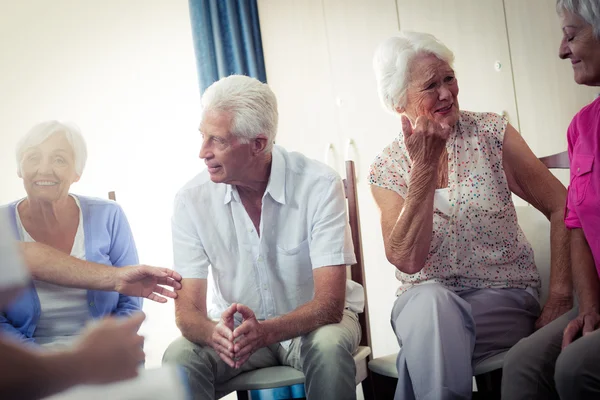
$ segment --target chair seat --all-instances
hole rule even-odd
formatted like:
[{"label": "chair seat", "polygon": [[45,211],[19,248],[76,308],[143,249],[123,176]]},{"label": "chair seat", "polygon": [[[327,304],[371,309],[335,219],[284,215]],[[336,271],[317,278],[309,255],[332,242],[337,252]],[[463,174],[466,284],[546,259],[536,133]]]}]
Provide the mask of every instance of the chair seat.
[{"label": "chair seat", "polygon": [[[218,392],[227,392],[243,390],[254,390],[274,388],[294,385],[305,382],[305,377],[302,372],[288,366],[275,366],[273,367],[263,368],[243,373],[219,386]],[[359,376],[366,376],[366,368],[361,368],[361,364],[364,365],[364,361],[371,353],[371,348],[360,346],[354,354],[353,357],[357,366],[357,380]]]},{"label": "chair seat", "polygon": [[[370,370],[377,374],[393,378],[397,378],[398,376],[396,365],[397,353],[396,353],[374,359],[369,362],[368,366]],[[475,365],[474,372],[474,376],[475,376],[490,372],[494,370],[501,369],[507,352],[503,352],[484,360]]]},{"label": "chair seat", "polygon": [[486,373],[499,369],[503,368],[504,359],[508,351],[503,352],[483,360],[478,363],[474,368],[474,376],[480,375]]},{"label": "chair seat", "polygon": [[396,353],[385,356],[376,358],[372,360],[368,363],[368,368],[375,373],[388,377],[397,378],[398,376],[396,365],[396,362],[398,354]]}]

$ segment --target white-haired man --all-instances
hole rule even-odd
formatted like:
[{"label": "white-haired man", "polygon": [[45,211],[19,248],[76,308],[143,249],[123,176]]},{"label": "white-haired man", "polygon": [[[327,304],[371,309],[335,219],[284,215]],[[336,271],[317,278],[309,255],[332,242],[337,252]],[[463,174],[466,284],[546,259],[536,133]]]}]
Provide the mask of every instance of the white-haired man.
[{"label": "white-haired man", "polygon": [[[268,86],[253,78],[233,75],[214,83],[203,93],[200,131],[203,140],[199,155],[208,167],[182,188],[176,197],[172,224],[175,268],[183,278],[176,303],[176,319],[183,336],[172,343],[162,361],[178,363],[186,370],[195,399],[213,399],[225,394],[217,392],[219,385],[245,371],[277,365],[288,365],[304,372],[306,379],[306,391],[308,399],[355,399],[355,367],[352,356],[360,340],[360,329],[356,313],[362,311],[364,300],[363,288],[346,278],[346,265],[355,262],[341,179],[333,170],[298,153],[291,153],[274,144],[278,118],[276,97]],[[207,301],[209,287],[212,301]]]}]

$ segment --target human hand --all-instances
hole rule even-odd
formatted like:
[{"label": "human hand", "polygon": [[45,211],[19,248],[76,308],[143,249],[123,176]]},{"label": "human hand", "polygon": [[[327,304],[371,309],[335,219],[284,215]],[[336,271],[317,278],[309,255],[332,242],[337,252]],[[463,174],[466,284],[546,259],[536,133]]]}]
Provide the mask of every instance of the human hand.
[{"label": "human hand", "polygon": [[440,158],[442,153],[445,148],[445,144],[451,132],[451,127],[446,124],[440,124],[432,120],[425,116],[419,116],[416,121],[414,128],[408,118],[404,114],[401,118],[402,122],[402,129],[405,143],[411,159],[414,164],[437,167]]},{"label": "human hand", "polygon": [[216,352],[223,361],[233,368],[235,367],[234,354],[234,338],[233,334],[234,324],[234,318],[237,308],[235,303],[234,303],[222,313],[221,318],[215,327],[211,336],[211,340],[210,345]]},{"label": "human hand", "polygon": [[127,266],[118,268],[114,268],[116,273],[115,282],[115,291],[122,294],[131,296],[142,297],[161,303],[167,303],[167,298],[176,298],[177,294],[173,291],[169,290],[161,285],[169,286],[175,289],[180,289],[182,277],[176,272],[167,268],[162,268],[145,265],[138,265],[134,266]]},{"label": "human hand", "polygon": [[81,383],[98,384],[108,383],[137,377],[139,367],[145,358],[143,347],[143,337],[136,334],[145,318],[144,313],[140,312],[126,318],[109,317],[87,327],[71,351],[78,371],[82,375]]},{"label": "human hand", "polygon": [[573,306],[573,300],[572,296],[557,295],[550,293],[549,297],[544,306],[541,313],[536,322],[535,327],[536,330],[540,329],[562,315],[569,311]]},{"label": "human hand", "polygon": [[237,311],[243,316],[243,323],[233,331],[234,344],[234,352],[236,359],[235,368],[240,368],[249,358],[257,350],[265,346],[265,333],[264,326],[257,320],[253,311],[248,307],[241,304],[237,304]]},{"label": "human hand", "polygon": [[581,313],[568,324],[563,333],[562,350],[580,336],[584,336],[596,330],[600,324],[600,315],[595,311]]}]

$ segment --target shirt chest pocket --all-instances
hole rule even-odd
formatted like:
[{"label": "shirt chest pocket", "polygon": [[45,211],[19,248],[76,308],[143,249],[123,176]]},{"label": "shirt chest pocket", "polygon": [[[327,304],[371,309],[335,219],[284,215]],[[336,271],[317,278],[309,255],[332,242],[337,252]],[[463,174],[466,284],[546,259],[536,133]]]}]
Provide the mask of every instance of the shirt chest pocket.
[{"label": "shirt chest pocket", "polygon": [[303,283],[312,279],[312,268],[310,256],[310,247],[307,239],[298,244],[287,245],[287,244],[277,244],[275,254],[277,267],[282,278],[290,282]]},{"label": "shirt chest pocket", "polygon": [[594,156],[581,154],[573,154],[573,160],[571,164],[572,175],[572,179],[569,192],[570,200],[573,204],[578,205],[582,203],[585,198],[589,185],[590,185],[594,161]]}]

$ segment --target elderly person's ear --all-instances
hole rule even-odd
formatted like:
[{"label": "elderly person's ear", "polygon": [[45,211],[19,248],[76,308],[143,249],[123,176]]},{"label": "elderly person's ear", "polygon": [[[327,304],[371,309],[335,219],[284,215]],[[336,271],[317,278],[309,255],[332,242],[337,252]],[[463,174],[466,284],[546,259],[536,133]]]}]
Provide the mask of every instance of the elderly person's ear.
[{"label": "elderly person's ear", "polygon": [[259,134],[256,138],[252,139],[252,149],[254,154],[257,155],[263,153],[268,144],[268,140],[267,136],[263,134]]},{"label": "elderly person's ear", "polygon": [[399,114],[403,114],[405,112],[405,108],[400,106],[396,106],[395,109]]}]

